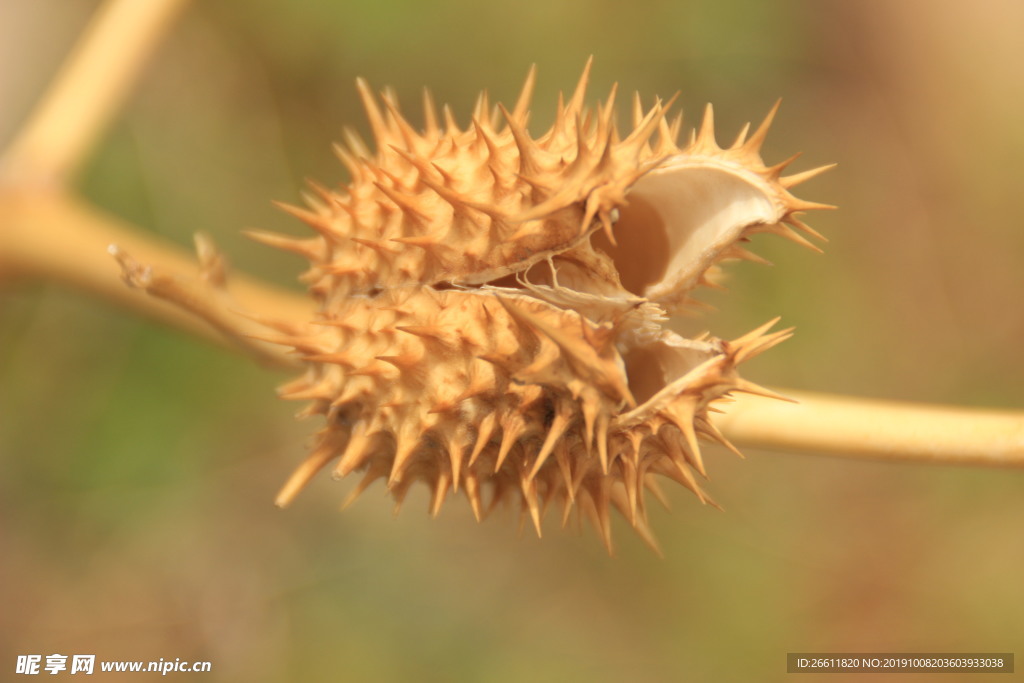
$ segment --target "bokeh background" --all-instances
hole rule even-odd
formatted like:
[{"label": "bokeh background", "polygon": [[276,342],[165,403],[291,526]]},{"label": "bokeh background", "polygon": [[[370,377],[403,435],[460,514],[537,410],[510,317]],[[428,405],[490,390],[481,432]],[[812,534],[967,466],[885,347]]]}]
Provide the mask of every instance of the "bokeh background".
[{"label": "bokeh background", "polygon": [[[2,283],[0,301],[0,678],[12,678],[16,654],[94,653],[101,659],[209,659],[211,681],[726,681],[783,679],[787,651],[1008,651],[1024,658],[1024,479],[1020,472],[860,462],[820,456],[748,451],[746,461],[711,448],[709,489],[725,512],[703,507],[684,491],[671,491],[672,511],[652,510],[666,558],[658,559],[618,521],[616,557],[609,559],[593,532],[563,531],[549,518],[542,541],[518,531],[516,515],[501,513],[477,525],[460,496],[430,521],[422,491],[395,517],[379,483],[344,514],[336,509],[353,483],[320,478],[285,512],[270,504],[314,425],[293,423],[294,406],[273,397],[282,377],[204,343],[51,283]],[[301,262],[244,240],[242,227],[301,233],[269,200],[296,201],[307,176],[332,184],[346,179],[329,146],[345,124],[368,132],[352,86],[357,75],[394,88],[415,123],[423,85],[465,122],[479,88],[512,101],[531,62],[540,68],[531,128],[539,132],[550,122],[558,89],[571,90],[587,55],[596,55],[591,103],[618,81],[626,93],[672,95],[677,89],[691,125],[706,101],[714,102],[723,142],[782,96],[784,103],[764,152],[770,162],[804,150],[796,171],[837,160],[839,168],[801,188],[803,196],[842,207],[810,222],[831,240],[821,256],[767,236],[754,246],[776,266],[734,266],[728,295],[704,294],[720,311],[686,324],[736,336],[779,314],[797,337],[750,364],[747,375],[764,384],[886,398],[1017,408],[1024,404],[1024,233],[1019,205],[1024,154],[1024,5],[1014,0],[974,2],[805,0],[777,2],[550,0],[342,3],[205,0],[190,9],[164,45],[81,179],[80,191],[100,206],[186,247],[196,229],[210,232],[238,268],[292,288]],[[97,3],[22,0],[0,4],[0,140],[10,140]]]}]

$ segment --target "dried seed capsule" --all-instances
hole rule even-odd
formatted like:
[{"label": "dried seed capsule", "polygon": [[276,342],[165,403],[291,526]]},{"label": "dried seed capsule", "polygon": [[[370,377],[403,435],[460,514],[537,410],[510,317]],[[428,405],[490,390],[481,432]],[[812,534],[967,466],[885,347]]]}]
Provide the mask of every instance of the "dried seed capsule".
[{"label": "dried seed capsule", "polygon": [[812,247],[795,229],[814,234],[794,214],[825,206],[798,200],[788,190],[818,171],[781,176],[787,162],[768,168],[758,153],[776,109],[753,134],[724,149],[716,144],[711,107],[686,146],[677,143],[681,120],[667,121],[668,106],[659,101],[645,111],[636,98],[633,128],[622,136],[614,120],[614,96],[593,111],[583,105],[590,63],[571,98],[558,107],[552,128],[535,139],[526,127],[533,72],[512,112],[500,105],[497,116],[481,98],[470,126],[461,131],[448,113],[442,129],[428,99],[425,130],[417,131],[403,118],[392,96],[379,102],[361,80],[358,85],[375,138],[375,154],[353,135],[339,153],[353,180],[337,192],[317,187],[310,209],[287,208],[315,231],[315,238],[300,241],[262,236],[267,243],[305,255],[312,263],[305,277],[321,306],[316,318],[294,341],[309,369],[281,390],[282,397],[314,401],[308,410],[327,418],[312,453],[281,492],[277,503],[286,505],[313,475],[332,460],[336,476],[365,473],[354,495],[381,478],[400,503],[412,482],[423,481],[432,489],[435,515],[449,490],[464,492],[478,517],[499,500],[514,500],[540,531],[542,514],[552,502],[583,510],[610,546],[608,511],[614,506],[652,543],[645,516],[645,490],[657,490],[656,477],[675,479],[707,501],[692,472],[705,473],[698,443],[701,437],[725,443],[707,419],[709,404],[733,391],[761,391],[737,375],[736,365],[788,337],[789,331],[769,333],[772,322],[736,340],[688,339],[662,326],[668,315],[697,302],[690,297],[697,286],[712,283],[721,260],[758,258],[741,246],[756,232],[772,232]]}]

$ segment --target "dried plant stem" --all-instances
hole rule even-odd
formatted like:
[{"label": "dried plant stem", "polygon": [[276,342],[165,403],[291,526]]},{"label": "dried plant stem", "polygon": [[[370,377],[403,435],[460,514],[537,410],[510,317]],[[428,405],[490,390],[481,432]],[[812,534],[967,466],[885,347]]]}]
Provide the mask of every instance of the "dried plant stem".
[{"label": "dried plant stem", "polygon": [[913,462],[1005,467],[1024,467],[1024,412],[988,410],[882,401],[797,391],[781,390],[784,395],[796,399],[800,403],[788,403],[756,396],[742,396],[722,414],[717,416],[716,425],[735,444],[772,449]]},{"label": "dried plant stem", "polygon": [[[206,237],[197,234],[196,238],[200,259],[199,278],[183,278],[175,274],[137,262],[129,253],[115,243],[107,249],[121,265],[124,280],[131,287],[141,289],[157,299],[163,300],[204,321],[230,341],[262,362],[269,365],[298,365],[296,360],[286,355],[280,347],[266,344],[259,338],[267,336],[267,330],[260,323],[237,310],[237,305],[228,293],[223,261]],[[293,330],[302,329],[289,323],[283,323]],[[212,257],[213,265],[202,257]]]},{"label": "dried plant stem", "polygon": [[[204,274],[197,268],[195,257],[174,245],[155,240],[132,226],[64,193],[16,193],[0,194],[0,274],[56,281],[88,292],[185,331],[221,342],[229,342],[257,355],[261,361],[288,365],[291,361],[275,347],[247,338],[262,329],[235,310],[253,311],[274,320],[309,320],[314,303],[307,297],[270,286],[244,276],[231,277],[231,299],[222,294],[197,296]],[[150,269],[152,284],[168,302],[127,286],[110,251],[111,244],[140,264],[140,271]]]},{"label": "dried plant stem", "polygon": [[75,171],[122,103],[129,89],[164,34],[188,0],[108,0],[96,14],[46,93],[5,154],[2,171],[8,182],[61,184]]}]

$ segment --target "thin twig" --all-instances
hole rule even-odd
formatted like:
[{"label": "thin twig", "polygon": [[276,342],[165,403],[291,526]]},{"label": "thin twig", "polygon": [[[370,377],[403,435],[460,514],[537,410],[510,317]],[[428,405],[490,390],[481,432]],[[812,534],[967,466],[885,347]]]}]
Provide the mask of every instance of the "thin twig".
[{"label": "thin twig", "polygon": [[716,419],[716,426],[735,444],[777,450],[926,463],[1005,467],[1024,467],[1024,411],[1000,411],[874,400],[807,392],[780,390],[784,395],[797,399],[796,404],[754,396],[741,396]]},{"label": "thin twig", "polygon": [[6,182],[59,185],[65,182],[85,158],[112,118],[120,108],[128,91],[160,41],[188,0],[107,0],[94,17],[43,97],[6,152],[0,170]]},{"label": "thin twig", "polygon": [[[121,271],[108,249],[113,245],[156,272],[171,274],[187,283],[192,273],[197,273],[196,258],[179,247],[148,236],[141,230],[63,193],[42,193],[38,196],[24,192],[0,193],[0,276],[40,279],[65,284],[74,289],[88,292],[180,329],[230,346],[237,344],[240,335],[250,331],[251,324],[224,302],[222,312],[198,317],[175,302],[164,301],[125,285]],[[300,326],[312,319],[314,306],[311,298],[274,287],[242,275],[233,275],[231,279],[231,299],[239,309]],[[261,342],[245,341],[242,346],[261,348],[260,358],[278,363],[284,359],[279,349]],[[217,255],[206,254],[205,258],[217,261]],[[229,319],[237,322],[224,329]]]},{"label": "thin twig", "polygon": [[248,353],[265,364],[285,367],[298,364],[295,358],[286,354],[283,348],[276,346],[269,347],[256,337],[267,335],[268,331],[261,325],[237,312],[227,292],[222,259],[217,255],[218,274],[202,267],[202,238],[197,236],[201,259],[199,278],[183,278],[140,263],[116,244],[111,244],[107,251],[121,264],[123,277],[129,286],[143,290],[153,297],[166,301],[203,320],[242,350]]}]

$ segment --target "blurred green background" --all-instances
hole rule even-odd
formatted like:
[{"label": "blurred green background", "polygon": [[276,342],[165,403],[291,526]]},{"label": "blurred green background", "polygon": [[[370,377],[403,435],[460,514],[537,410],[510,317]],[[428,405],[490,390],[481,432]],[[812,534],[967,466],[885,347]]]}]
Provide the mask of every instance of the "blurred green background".
[{"label": "blurred green background", "polygon": [[[672,512],[654,509],[652,522],[667,556],[659,560],[618,520],[616,557],[609,559],[593,532],[563,531],[549,518],[543,540],[517,532],[515,515],[500,513],[478,525],[459,495],[431,522],[420,491],[395,519],[379,483],[344,514],[335,510],[353,483],[320,478],[285,512],[270,504],[315,425],[290,419],[296,407],[273,397],[281,375],[72,291],[41,283],[6,283],[0,296],[0,678],[11,678],[16,654],[94,653],[101,659],[211,660],[210,681],[727,681],[783,679],[787,651],[1017,651],[1024,657],[1024,479],[1019,472],[856,462],[836,458],[749,451],[746,461],[710,448],[710,490],[725,512],[703,507],[686,492],[672,490]],[[331,184],[346,179],[329,148],[344,124],[368,132],[352,86],[357,75],[394,88],[415,123],[423,85],[465,122],[478,90],[512,101],[531,62],[540,67],[531,130],[542,131],[551,119],[558,90],[571,89],[588,54],[596,55],[591,103],[617,80],[626,93],[669,96],[678,89],[690,124],[707,101],[714,102],[722,142],[784,98],[764,155],[770,163],[804,150],[796,171],[837,160],[841,167],[799,189],[802,196],[842,207],[809,221],[830,239],[823,257],[767,236],[753,246],[776,266],[733,266],[729,294],[704,294],[720,311],[688,324],[734,337],[779,314],[798,335],[749,366],[746,376],[773,385],[889,398],[1019,408],[1024,401],[1024,239],[1019,208],[1024,125],[1024,3],[814,0],[774,2],[529,0],[517,3],[386,0],[369,3],[204,0],[187,11],[82,177],[79,189],[98,205],[185,246],[196,229],[210,232],[236,267],[295,289],[300,260],[248,242],[238,230],[253,226],[298,234],[303,228],[270,206],[270,199],[296,201],[306,176]],[[0,4],[0,140],[10,140],[97,3],[22,0]]]}]

